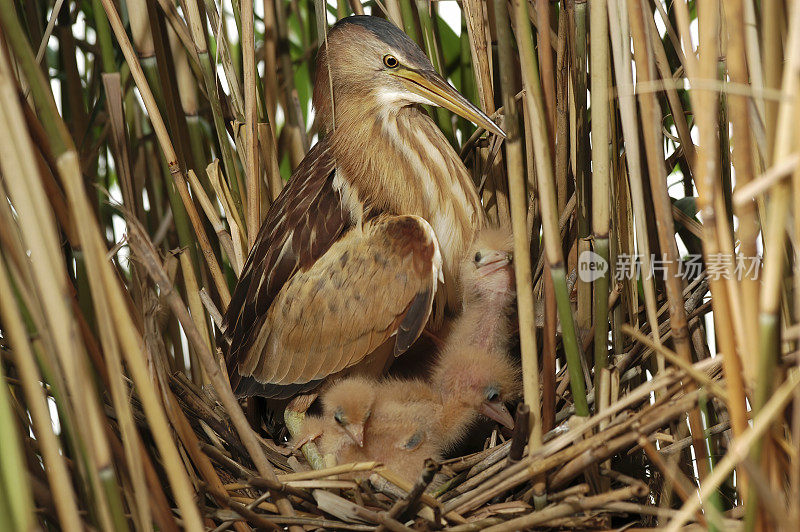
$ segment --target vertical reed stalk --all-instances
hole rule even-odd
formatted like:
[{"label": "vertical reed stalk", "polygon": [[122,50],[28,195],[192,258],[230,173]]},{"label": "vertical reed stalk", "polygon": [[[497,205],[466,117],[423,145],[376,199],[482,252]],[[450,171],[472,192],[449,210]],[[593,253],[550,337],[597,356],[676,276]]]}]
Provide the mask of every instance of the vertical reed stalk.
[{"label": "vertical reed stalk", "polygon": [[550,0],[536,0],[537,47],[545,105],[547,112],[548,137],[554,145],[555,139],[556,106],[555,82],[555,75],[553,63],[553,52],[550,39]]},{"label": "vertical reed stalk", "polygon": [[[759,314],[760,342],[759,360],[755,392],[752,402],[753,413],[762,412],[775,387],[775,369],[778,363],[777,357],[780,352],[780,315],[783,292],[786,236],[785,229],[792,198],[790,184],[782,180],[772,188],[769,200],[768,222],[765,226],[764,247],[764,276],[762,284]],[[781,163],[800,143],[797,134],[793,134],[800,104],[797,94],[800,83],[800,7],[792,5],[787,43],[787,60],[783,72],[782,91],[795,97],[783,100],[778,108],[777,123],[772,160],[773,164]],[[751,490],[747,506],[746,529],[754,529],[756,512],[760,510],[756,490]],[[756,440],[751,457],[753,463],[759,464],[763,442]]]},{"label": "vertical reed stalk", "polygon": [[514,247],[517,300],[523,377],[524,399],[531,411],[529,444],[532,451],[540,448],[542,444],[541,409],[539,386],[539,373],[530,250],[530,242],[527,224],[527,188],[525,182],[523,148],[515,99],[514,60],[511,27],[509,21],[507,6],[501,2],[495,2],[495,17],[499,46],[499,57],[505,115],[506,147],[506,158],[508,173],[508,184],[514,242]]},{"label": "vertical reed stalk", "polygon": [[[657,219],[658,236],[663,260],[666,264],[665,273],[666,277],[665,282],[670,313],[670,326],[677,353],[687,362],[692,362],[691,347],[678,267],[679,263],[671,204],[668,193],[661,146],[661,131],[657,105],[653,94],[644,92],[638,96],[642,110],[641,122],[644,136],[651,191]],[[628,6],[630,23],[634,46],[634,59],[636,66],[637,78],[644,82],[652,80],[652,58],[646,37],[643,18],[644,14],[640,0],[628,0]],[[709,470],[707,449],[703,434],[702,418],[699,409],[695,408],[689,414],[689,420],[698,469],[701,480],[707,476]]]},{"label": "vertical reed stalk", "polygon": [[[422,41],[424,48],[434,67],[437,72],[445,77],[448,75],[445,71],[444,60],[435,35],[434,20],[428,12],[432,5],[425,0],[416,0],[417,12],[422,33]],[[444,133],[447,138],[455,145],[456,141],[451,120],[450,119],[451,115],[446,109],[436,106],[434,110],[437,120],[437,124]]]},{"label": "vertical reed stalk", "polygon": [[[205,26],[201,17],[198,5],[198,0],[186,0],[186,15],[203,77],[207,96],[211,107],[214,125],[226,175],[230,183],[233,195],[237,200],[237,204],[241,205],[240,189],[237,170],[235,164],[232,150],[226,128],[218,93],[212,61],[207,48],[206,41]],[[109,7],[104,0],[104,4],[113,28],[113,20]],[[118,31],[114,30],[118,40],[121,40]],[[235,80],[238,78],[234,77],[229,79]],[[230,77],[230,72],[225,74]],[[132,72],[135,67],[131,66]]]},{"label": "vertical reed stalk", "polygon": [[[570,66],[574,109],[576,153],[574,158],[577,225],[577,258],[590,250],[589,238],[591,233],[591,207],[592,191],[590,165],[589,126],[588,124],[587,99],[588,54],[587,49],[587,14],[588,8],[586,0],[569,0],[573,3],[572,10],[572,20],[574,31],[572,38],[572,62]],[[579,276],[576,282],[577,290],[577,300],[576,321],[581,334],[590,329],[592,321],[592,285]]]},{"label": "vertical reed stalk", "polygon": [[257,79],[255,55],[255,51],[253,0],[242,0],[241,14],[244,84],[245,116],[245,150],[247,194],[247,230],[248,242],[250,249],[254,245],[261,223],[260,209],[261,203],[261,173],[259,163],[259,158],[257,128],[258,123],[257,108],[257,90],[256,85]]},{"label": "vertical reed stalk", "polygon": [[[13,411],[11,400],[2,364],[0,364],[0,446],[3,450],[3,459],[0,463],[0,509],[3,513],[6,526],[10,526],[14,530],[34,530],[34,503],[28,476],[25,471],[25,461],[20,442],[19,432],[20,426]],[[0,276],[4,273],[2,269],[2,259],[0,259]],[[6,294],[12,294],[9,285]]]},{"label": "vertical reed stalk", "polygon": [[[630,47],[622,44],[630,42],[627,11],[624,6],[624,0],[609,0],[608,7],[611,40],[615,58],[614,62],[622,126],[626,149],[626,154],[629,182],[631,190],[636,238],[643,269],[641,275],[645,300],[645,308],[648,321],[653,328],[653,339],[657,346],[661,344],[660,334],[655,333],[658,324],[655,284],[653,277],[645,273],[651,271],[651,256],[646,221],[647,221],[639,139],[637,110],[633,87]],[[657,353],[659,371],[664,369],[663,357]]]},{"label": "vertical reed stalk", "polygon": [[[0,59],[0,75],[5,122],[0,133],[0,162],[17,215],[23,238],[29,252],[39,300],[49,302],[43,306],[50,332],[58,341],[54,344],[71,400],[82,401],[84,412],[75,419],[79,426],[75,434],[81,448],[86,454],[86,467],[99,523],[111,527],[114,518],[108,497],[118,499],[117,486],[103,482],[102,476],[112,468],[111,456],[102,426],[102,412],[89,369],[85,348],[78,331],[78,325],[68,303],[72,298],[66,270],[60,256],[61,249],[55,222],[37,172],[32,142],[28,134],[15,134],[23,130],[24,118],[13,82],[14,78],[4,55]],[[50,139],[57,162],[66,155],[78,159],[66,128],[58,113],[54,100],[16,16],[15,8],[9,0],[0,2],[0,21],[11,48],[17,56]]]},{"label": "vertical reed stalk", "polygon": [[526,104],[526,111],[530,113],[531,129],[533,133],[536,159],[536,171],[542,216],[545,251],[553,280],[562,330],[562,335],[570,378],[570,385],[577,415],[586,417],[589,413],[584,376],[581,370],[581,354],[568,294],[558,221],[555,188],[546,123],[536,60],[526,2],[515,0],[516,15],[515,19]]},{"label": "vertical reed stalk", "polygon": [[607,366],[608,356],[608,291],[611,268],[609,250],[610,202],[610,160],[609,151],[610,143],[609,128],[609,78],[608,74],[609,58],[607,5],[605,0],[594,0],[590,11],[591,65],[591,113],[592,157],[592,227],[594,250],[607,267],[594,282],[594,338],[595,408],[599,407],[601,399],[599,381],[600,371]]},{"label": "vertical reed stalk", "polygon": [[84,529],[78,510],[75,493],[72,487],[69,471],[60,449],[58,439],[52,430],[52,423],[47,400],[40,384],[42,380],[36,364],[36,358],[27,337],[23,318],[12,298],[13,290],[4,257],[0,253],[0,314],[14,354],[14,362],[21,379],[23,391],[31,417],[34,435],[39,442],[44,464],[44,469],[51,487],[55,506],[61,526],[66,532],[77,532]]}]

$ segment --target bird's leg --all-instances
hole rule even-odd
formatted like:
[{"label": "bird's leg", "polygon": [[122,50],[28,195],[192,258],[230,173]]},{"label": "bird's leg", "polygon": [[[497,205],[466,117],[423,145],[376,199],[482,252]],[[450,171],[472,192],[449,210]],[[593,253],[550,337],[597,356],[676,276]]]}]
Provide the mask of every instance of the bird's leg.
[{"label": "bird's leg", "polygon": [[[284,420],[287,428],[293,439],[297,439],[301,432],[305,419],[305,413],[317,397],[317,394],[311,394],[297,396],[288,404],[284,412]],[[305,438],[306,441],[299,446],[306,459],[313,469],[321,469],[325,468],[325,461],[314,443],[312,439]]]}]

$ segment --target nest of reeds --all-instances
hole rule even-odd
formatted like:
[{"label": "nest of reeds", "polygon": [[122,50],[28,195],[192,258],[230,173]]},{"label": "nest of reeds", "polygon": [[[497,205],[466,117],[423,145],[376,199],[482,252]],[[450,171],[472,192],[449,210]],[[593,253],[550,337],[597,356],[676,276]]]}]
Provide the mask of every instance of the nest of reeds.
[{"label": "nest of reeds", "polygon": [[[0,528],[69,530],[430,530],[617,529],[621,528],[800,529],[800,296],[800,181],[797,123],[800,112],[800,5],[780,1],[510,0],[415,1],[161,0],[0,0]],[[281,417],[248,416],[230,389],[220,351],[222,318],[261,220],[315,139],[318,128],[309,114],[315,54],[332,20],[363,12],[391,19],[419,43],[441,74],[509,131],[504,142],[439,109],[430,114],[471,171],[490,221],[509,222],[531,243],[514,261],[527,267],[531,286],[518,301],[520,355],[525,392],[513,434],[493,431],[462,455],[427,463],[413,483],[376,461],[311,469],[299,453],[289,454]]]}]

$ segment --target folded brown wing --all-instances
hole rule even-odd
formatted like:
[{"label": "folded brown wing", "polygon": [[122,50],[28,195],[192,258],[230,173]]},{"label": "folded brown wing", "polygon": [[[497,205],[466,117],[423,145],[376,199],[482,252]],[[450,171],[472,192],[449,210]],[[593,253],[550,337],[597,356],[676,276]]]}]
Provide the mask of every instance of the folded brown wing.
[{"label": "folded brown wing", "polygon": [[391,216],[385,215],[366,223],[363,228],[353,228],[335,243],[307,270],[297,272],[278,293],[239,368],[241,375],[249,376],[271,389],[317,381],[359,362],[395,333],[397,350],[402,353],[418,337],[429,317],[441,267],[441,258],[433,231],[427,222],[417,216]]},{"label": "folded brown wing", "polygon": [[228,348],[226,358],[232,386],[237,393],[248,395],[253,390],[242,390],[252,384],[240,383],[239,361],[251,350],[252,343],[263,326],[274,299],[286,283],[296,272],[310,267],[343,234],[353,226],[349,208],[344,204],[340,193],[333,185],[335,165],[325,142],[321,141],[310,151],[270,209],[261,227],[256,241],[245,264],[224,319],[224,327]]}]

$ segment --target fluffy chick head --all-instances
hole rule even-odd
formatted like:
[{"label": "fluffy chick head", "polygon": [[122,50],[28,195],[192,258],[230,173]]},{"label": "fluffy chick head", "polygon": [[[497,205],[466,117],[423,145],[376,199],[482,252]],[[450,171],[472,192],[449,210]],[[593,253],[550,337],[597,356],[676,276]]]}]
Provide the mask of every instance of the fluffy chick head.
[{"label": "fluffy chick head", "polygon": [[478,412],[512,429],[515,422],[504,403],[520,395],[520,372],[507,356],[501,352],[468,346],[458,349],[445,350],[437,361],[432,378],[433,384],[439,387],[445,401],[454,401],[464,407]]},{"label": "fluffy chick head", "polygon": [[323,416],[328,422],[332,421],[334,426],[349,436],[358,447],[364,447],[364,440],[365,426],[371,414],[376,398],[377,381],[363,377],[349,377],[334,383],[322,396]]},{"label": "fluffy chick head", "polygon": [[479,232],[469,249],[461,265],[461,282],[465,298],[465,303],[490,296],[500,296],[513,297],[514,293],[513,247],[513,238],[510,228],[504,227],[488,227]]}]

